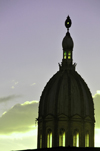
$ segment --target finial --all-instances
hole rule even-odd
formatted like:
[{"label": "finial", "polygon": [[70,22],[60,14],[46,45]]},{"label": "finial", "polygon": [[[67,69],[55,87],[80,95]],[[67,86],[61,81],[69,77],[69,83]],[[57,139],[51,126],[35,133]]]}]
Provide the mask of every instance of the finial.
[{"label": "finial", "polygon": [[69,30],[69,29],[71,26],[72,22],[68,14],[66,21],[65,20],[65,25],[67,29],[68,32]]}]

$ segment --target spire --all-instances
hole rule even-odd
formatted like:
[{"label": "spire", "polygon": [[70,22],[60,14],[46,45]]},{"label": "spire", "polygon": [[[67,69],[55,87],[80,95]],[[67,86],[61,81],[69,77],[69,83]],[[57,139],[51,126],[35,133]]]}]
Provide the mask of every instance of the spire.
[{"label": "spire", "polygon": [[67,29],[68,32],[69,30],[69,29],[71,26],[72,22],[68,14],[66,21],[65,22],[65,26]]},{"label": "spire", "polygon": [[65,27],[67,28],[67,32],[65,37],[63,39],[62,43],[63,51],[67,51],[66,52],[74,50],[73,49],[73,41],[71,37],[69,32],[69,28],[70,28],[72,23],[70,17],[68,16],[65,22]]},{"label": "spire", "polygon": [[72,22],[69,16],[68,16],[65,22],[65,27],[67,28],[67,32],[64,38],[63,39],[62,43],[63,53],[62,67],[65,69],[66,68],[67,69],[71,69],[73,65],[73,54],[72,53],[74,44],[69,32],[69,28],[71,27]]}]

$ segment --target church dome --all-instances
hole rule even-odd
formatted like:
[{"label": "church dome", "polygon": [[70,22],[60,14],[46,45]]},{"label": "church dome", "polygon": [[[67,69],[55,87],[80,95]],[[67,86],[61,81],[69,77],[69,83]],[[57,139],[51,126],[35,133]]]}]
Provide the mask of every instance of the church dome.
[{"label": "church dome", "polygon": [[77,115],[81,116],[83,118],[87,117],[87,116],[91,118],[91,120],[94,120],[94,108],[92,96],[89,89],[87,85],[80,75],[75,71],[73,70],[60,70],[51,78],[45,87],[43,91],[42,95],[40,99],[39,112],[39,117],[45,117],[48,115],[56,116],[57,117],[62,114],[67,116],[70,117]]},{"label": "church dome", "polygon": [[69,28],[70,28],[72,23],[70,17],[68,16],[65,22],[65,25],[67,29],[67,31],[66,35],[63,39],[62,43],[63,53],[63,57],[61,65],[59,65],[60,69],[59,70],[49,81],[45,87],[43,91],[40,99],[39,112],[39,117],[45,117],[49,115],[51,115],[55,117],[57,117],[62,114],[66,116],[71,117],[75,115],[78,115],[83,118],[86,118],[87,116],[91,118],[91,120],[94,120],[94,106],[92,96],[90,91],[86,83],[83,79],[75,70],[75,64],[73,64],[73,60],[72,56],[73,46],[74,44],[69,32]]},{"label": "church dome", "polygon": [[62,42],[63,54],[63,56],[61,64],[59,64],[59,71],[55,74],[51,78],[47,83],[44,89],[40,98],[39,106],[38,119],[37,118],[38,124],[38,148],[46,148],[62,146],[65,147],[65,146],[86,147],[94,147],[94,125],[95,121],[94,114],[94,108],[93,99],[90,90],[88,86],[81,76],[78,73],[75,68],[77,64],[73,63],[73,46],[74,44],[69,32],[69,28],[70,28],[72,23],[70,17],[68,16],[65,22],[65,25],[67,29],[67,33]]}]

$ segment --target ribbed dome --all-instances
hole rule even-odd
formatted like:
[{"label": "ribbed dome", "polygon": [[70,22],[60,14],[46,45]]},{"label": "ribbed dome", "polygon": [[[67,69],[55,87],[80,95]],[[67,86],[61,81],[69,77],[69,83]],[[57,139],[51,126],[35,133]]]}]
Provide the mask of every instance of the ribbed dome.
[{"label": "ribbed dome", "polygon": [[50,114],[57,117],[58,116],[62,114],[67,115],[65,116],[71,117],[77,114],[78,115],[84,118],[87,116],[89,116],[93,121],[94,119],[94,109],[93,100],[89,89],[87,85],[80,75],[74,70],[60,70],[51,78],[45,87],[42,93],[42,95],[40,99],[39,112],[39,117],[45,117]]}]

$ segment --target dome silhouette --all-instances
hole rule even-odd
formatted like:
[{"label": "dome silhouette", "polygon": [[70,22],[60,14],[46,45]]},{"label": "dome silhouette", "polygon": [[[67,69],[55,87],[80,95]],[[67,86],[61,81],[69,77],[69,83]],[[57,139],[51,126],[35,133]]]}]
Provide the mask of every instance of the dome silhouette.
[{"label": "dome silhouette", "polygon": [[56,117],[62,114],[72,117],[72,116],[77,115],[82,116],[80,117],[84,118],[87,116],[88,116],[92,119],[90,120],[94,120],[94,108],[92,96],[90,91],[87,85],[81,76],[74,70],[68,70],[70,71],[64,70],[60,70],[51,78],[47,84],[44,89],[40,100],[39,113],[39,117],[45,117],[50,114],[51,115]]},{"label": "dome silhouette", "polygon": [[73,147],[94,147],[94,125],[95,121],[94,114],[94,105],[92,96],[87,84],[75,69],[76,65],[75,62],[73,65],[73,47],[74,45],[72,37],[70,36],[69,29],[71,27],[71,23],[72,23],[69,16],[68,16],[66,21],[65,21],[67,29],[67,32],[62,42],[63,54],[63,58],[61,64],[59,64],[59,71],[55,74],[51,78],[47,83],[44,89],[40,98],[39,106],[38,121],[38,142],[37,147],[40,148],[48,148],[61,146],[65,147],[69,146]]}]

